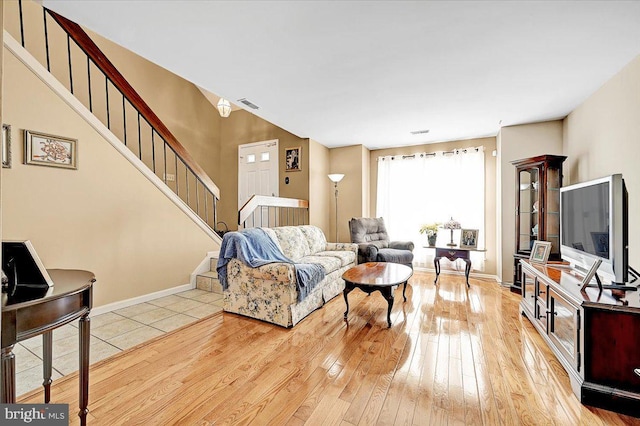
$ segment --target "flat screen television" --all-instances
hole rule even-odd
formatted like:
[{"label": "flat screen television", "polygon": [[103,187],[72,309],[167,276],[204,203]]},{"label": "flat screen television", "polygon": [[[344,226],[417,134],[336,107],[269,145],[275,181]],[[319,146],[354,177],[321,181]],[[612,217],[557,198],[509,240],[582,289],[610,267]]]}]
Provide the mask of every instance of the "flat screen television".
[{"label": "flat screen television", "polygon": [[560,246],[562,259],[570,262],[572,266],[583,271],[588,271],[596,259],[601,259],[602,263],[598,271],[600,276],[616,284],[625,284],[628,280],[628,194],[621,173],[561,188],[560,207]]}]

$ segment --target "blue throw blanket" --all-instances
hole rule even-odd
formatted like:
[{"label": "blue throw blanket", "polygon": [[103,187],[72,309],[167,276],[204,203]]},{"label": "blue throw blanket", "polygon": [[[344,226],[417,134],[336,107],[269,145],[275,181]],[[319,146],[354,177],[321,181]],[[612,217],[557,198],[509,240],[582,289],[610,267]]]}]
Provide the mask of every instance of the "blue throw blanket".
[{"label": "blue throw blanket", "polygon": [[218,277],[223,289],[227,289],[227,264],[233,258],[237,258],[250,267],[258,267],[270,263],[281,262],[293,264],[296,272],[298,296],[298,302],[303,300],[316,286],[320,282],[324,279],[325,271],[321,265],[315,264],[295,263],[284,255],[276,244],[266,232],[259,228],[252,228],[234,232],[229,232],[224,234],[217,266]]}]

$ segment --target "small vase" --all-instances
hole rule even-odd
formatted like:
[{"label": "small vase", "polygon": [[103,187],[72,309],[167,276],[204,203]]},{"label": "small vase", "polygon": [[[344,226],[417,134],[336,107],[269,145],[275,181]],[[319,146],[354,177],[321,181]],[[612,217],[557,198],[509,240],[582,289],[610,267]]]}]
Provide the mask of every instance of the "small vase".
[{"label": "small vase", "polygon": [[435,246],[437,238],[437,235],[432,235],[428,237],[428,243],[431,247]]}]

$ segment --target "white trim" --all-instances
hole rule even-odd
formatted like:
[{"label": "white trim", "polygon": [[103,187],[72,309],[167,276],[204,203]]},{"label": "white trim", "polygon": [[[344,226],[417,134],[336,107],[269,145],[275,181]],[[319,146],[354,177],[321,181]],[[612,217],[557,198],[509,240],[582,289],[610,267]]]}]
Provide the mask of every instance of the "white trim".
[{"label": "white trim", "polygon": [[206,256],[201,262],[195,269],[190,276],[190,282],[193,288],[196,288],[196,283],[197,275],[210,271],[210,260],[213,258],[218,258],[219,254],[219,251],[212,251],[208,252]]},{"label": "white trim", "polygon": [[[488,274],[475,272],[470,272],[469,277],[471,278],[492,279],[496,281],[497,283],[501,283],[497,275]],[[449,275],[459,275],[464,276],[464,271],[449,270],[445,269],[441,269],[440,275],[446,274]],[[415,266],[413,269],[417,271],[429,272],[435,274],[435,270],[428,268]]]},{"label": "white trim", "polygon": [[270,140],[261,141],[257,142],[247,143],[239,145],[239,148],[244,148],[260,146],[265,146],[270,147],[274,145],[274,142],[277,147],[279,143],[279,139],[272,139]]},{"label": "white trim", "polygon": [[90,316],[95,316],[113,311],[134,305],[146,302],[170,295],[190,290],[196,287],[191,284],[186,284],[167,289],[120,301],[97,307],[91,310]]},{"label": "white trim", "polygon": [[4,44],[13,55],[29,69],[44,83],[77,113],[136,168],[209,236],[217,243],[221,243],[221,238],[190,208],[152,171],[121,142],[115,135],[54,77],[26,50],[4,29]]}]

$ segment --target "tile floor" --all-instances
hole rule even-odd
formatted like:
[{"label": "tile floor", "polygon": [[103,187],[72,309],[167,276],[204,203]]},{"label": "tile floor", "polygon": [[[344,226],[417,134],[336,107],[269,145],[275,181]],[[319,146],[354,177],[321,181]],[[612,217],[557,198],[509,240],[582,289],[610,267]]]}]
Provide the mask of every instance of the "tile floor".
[{"label": "tile floor", "polygon": [[[90,363],[94,363],[126,349],[222,310],[222,295],[194,289],[91,317]],[[20,395],[37,388],[42,389],[43,376],[42,355],[42,336],[37,336],[17,344],[14,349],[16,364],[16,395]],[[78,335],[78,321],[57,329],[53,333],[53,381],[78,369],[79,362]]]}]

